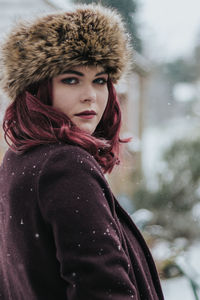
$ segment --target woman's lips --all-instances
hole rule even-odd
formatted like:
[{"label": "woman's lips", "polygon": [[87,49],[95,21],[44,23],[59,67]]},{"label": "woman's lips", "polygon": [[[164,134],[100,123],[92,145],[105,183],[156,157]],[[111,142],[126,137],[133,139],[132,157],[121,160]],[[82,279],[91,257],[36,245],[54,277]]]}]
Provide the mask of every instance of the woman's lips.
[{"label": "woman's lips", "polygon": [[91,119],[95,117],[95,115],[75,115],[77,116],[84,119]]},{"label": "woman's lips", "polygon": [[84,111],[82,112],[74,115],[84,119],[91,119],[95,117],[96,113],[95,111]]}]

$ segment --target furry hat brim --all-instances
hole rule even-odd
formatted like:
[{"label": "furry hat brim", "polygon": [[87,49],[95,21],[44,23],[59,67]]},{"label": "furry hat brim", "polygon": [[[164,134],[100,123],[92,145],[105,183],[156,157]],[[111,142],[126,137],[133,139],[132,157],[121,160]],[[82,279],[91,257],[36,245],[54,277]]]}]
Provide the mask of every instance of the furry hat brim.
[{"label": "furry hat brim", "polygon": [[118,13],[112,9],[105,8],[99,5],[79,5],[74,11],[48,15],[38,19],[31,24],[20,24],[9,35],[2,47],[1,57],[2,73],[2,84],[3,88],[13,100],[30,85],[63,73],[69,67],[80,65],[100,65],[109,73],[114,83],[115,83],[128,68],[132,54],[128,35],[126,32],[124,24]]}]

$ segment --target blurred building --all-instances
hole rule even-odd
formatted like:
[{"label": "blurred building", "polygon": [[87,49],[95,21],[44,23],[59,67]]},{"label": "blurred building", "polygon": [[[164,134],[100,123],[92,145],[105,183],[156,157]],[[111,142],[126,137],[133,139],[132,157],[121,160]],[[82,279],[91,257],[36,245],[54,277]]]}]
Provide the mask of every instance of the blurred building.
[{"label": "blurred building", "polygon": [[146,103],[146,86],[148,82],[150,73],[150,67],[147,61],[139,53],[134,53],[132,69],[128,78],[122,80],[116,87],[122,110],[122,126],[121,137],[123,138],[132,137],[132,141],[127,144],[124,144],[121,155],[121,164],[115,167],[113,171],[109,176],[109,180],[113,191],[117,196],[122,198],[122,202],[127,198],[131,199],[137,184],[139,184],[140,174],[142,171],[142,146],[141,148],[144,125],[144,114]]}]

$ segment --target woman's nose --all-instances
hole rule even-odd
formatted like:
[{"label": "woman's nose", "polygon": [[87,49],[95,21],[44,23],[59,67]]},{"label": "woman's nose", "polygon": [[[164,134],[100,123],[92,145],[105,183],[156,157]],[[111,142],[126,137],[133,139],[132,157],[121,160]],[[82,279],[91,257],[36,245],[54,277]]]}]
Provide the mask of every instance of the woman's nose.
[{"label": "woman's nose", "polygon": [[94,88],[89,86],[88,86],[82,91],[81,98],[81,102],[85,102],[88,101],[92,102],[96,101],[96,93]]}]

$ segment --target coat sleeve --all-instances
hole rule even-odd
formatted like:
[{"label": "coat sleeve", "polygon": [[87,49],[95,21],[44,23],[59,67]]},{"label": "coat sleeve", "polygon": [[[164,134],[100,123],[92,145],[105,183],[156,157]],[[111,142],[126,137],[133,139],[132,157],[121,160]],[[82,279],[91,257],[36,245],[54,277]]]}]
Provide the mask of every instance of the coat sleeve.
[{"label": "coat sleeve", "polygon": [[82,300],[89,299],[96,300],[105,299],[124,300],[133,299],[137,300],[137,293],[134,286],[129,277],[129,260],[122,247],[119,228],[113,214],[109,203],[107,199],[107,193],[108,187],[96,161],[83,150],[74,147],[75,150],[59,151],[50,157],[43,168],[40,178],[38,187],[39,193],[39,203],[42,214],[45,220],[51,226],[56,247],[56,255],[60,265],[60,274],[66,283],[66,299],[73,300],[77,299]]}]

